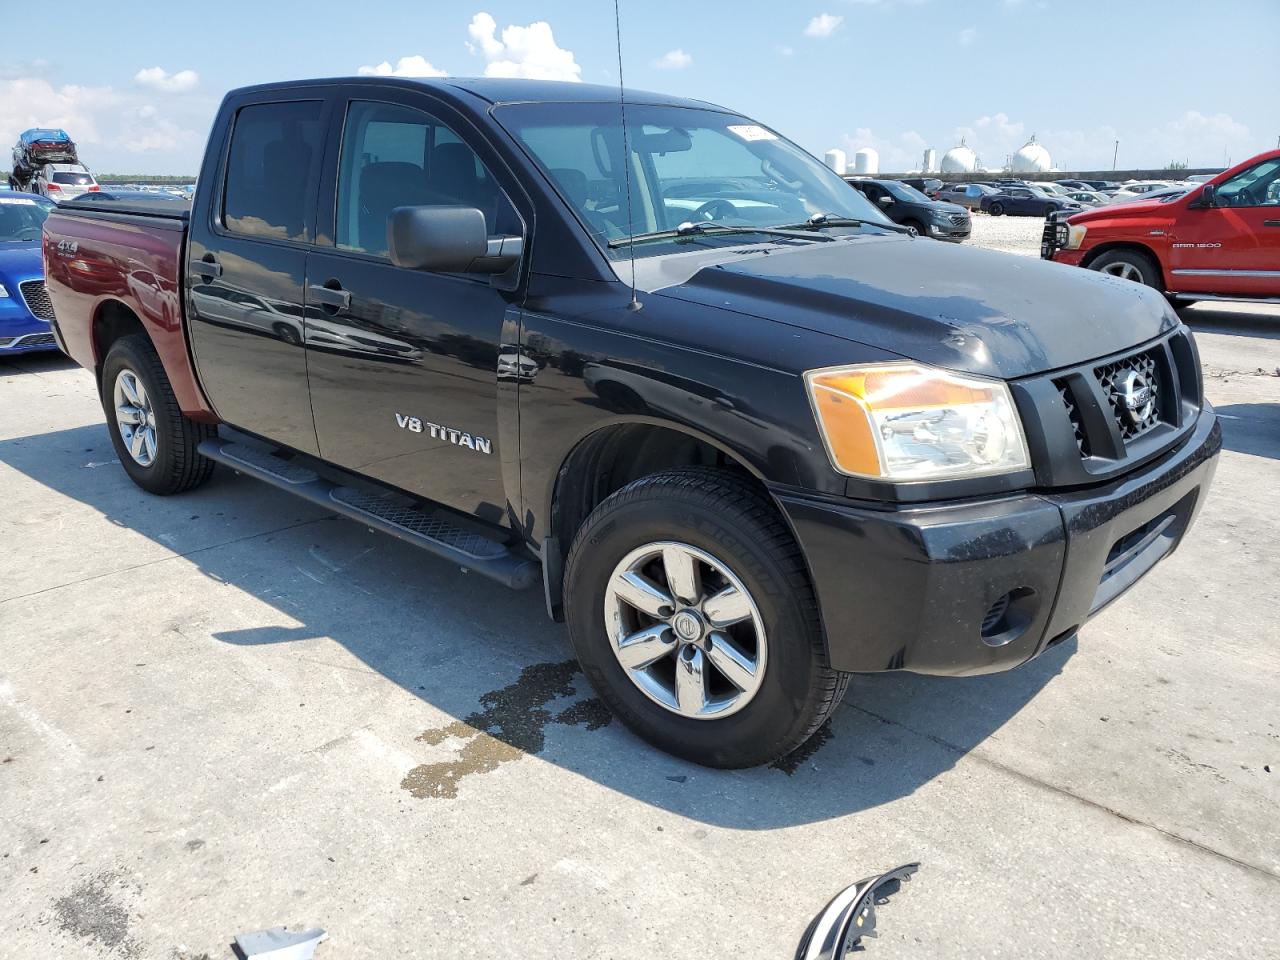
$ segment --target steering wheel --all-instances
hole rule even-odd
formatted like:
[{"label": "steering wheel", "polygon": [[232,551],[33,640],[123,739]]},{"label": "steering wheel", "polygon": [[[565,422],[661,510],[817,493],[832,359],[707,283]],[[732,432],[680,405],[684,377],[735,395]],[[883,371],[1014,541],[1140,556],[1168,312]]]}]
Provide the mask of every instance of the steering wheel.
[{"label": "steering wheel", "polygon": [[738,216],[738,210],[729,200],[718,198],[702,203],[693,213],[693,220],[698,221],[719,221],[731,216]]}]

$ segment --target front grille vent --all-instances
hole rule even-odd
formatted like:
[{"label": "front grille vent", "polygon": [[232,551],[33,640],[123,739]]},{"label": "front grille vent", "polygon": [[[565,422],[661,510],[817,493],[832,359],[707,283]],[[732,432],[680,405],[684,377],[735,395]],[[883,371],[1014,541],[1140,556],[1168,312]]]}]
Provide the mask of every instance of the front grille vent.
[{"label": "front grille vent", "polygon": [[1081,457],[1084,458],[1092,455],[1090,446],[1079,408],[1075,401],[1068,383],[1063,380],[1059,380],[1054,382],[1059,392],[1072,427],[1075,441]]},{"label": "front grille vent", "polygon": [[28,308],[35,317],[51,323],[54,319],[54,311],[43,280],[32,280],[23,282],[19,285],[21,294]]}]

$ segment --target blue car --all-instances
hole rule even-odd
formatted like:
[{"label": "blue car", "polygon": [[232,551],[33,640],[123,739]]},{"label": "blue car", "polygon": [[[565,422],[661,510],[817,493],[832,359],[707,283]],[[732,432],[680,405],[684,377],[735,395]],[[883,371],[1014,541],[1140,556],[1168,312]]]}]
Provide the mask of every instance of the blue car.
[{"label": "blue car", "polygon": [[0,192],[0,355],[33,351],[58,349],[50,324],[53,315],[51,303],[45,290],[41,243],[42,225],[55,204],[40,196],[10,191]]}]

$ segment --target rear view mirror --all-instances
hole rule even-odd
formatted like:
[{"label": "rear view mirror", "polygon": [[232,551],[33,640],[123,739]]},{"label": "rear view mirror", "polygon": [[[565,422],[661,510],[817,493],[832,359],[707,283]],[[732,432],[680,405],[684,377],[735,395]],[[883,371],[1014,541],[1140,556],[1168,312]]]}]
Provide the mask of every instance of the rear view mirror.
[{"label": "rear view mirror", "polygon": [[1215,206],[1216,202],[1216,186],[1213,184],[1205,184],[1201,191],[1200,195],[1197,199],[1195,205],[1199,207],[1211,208]]},{"label": "rear view mirror", "polygon": [[887,196],[883,196],[878,199],[878,203],[882,206],[886,207],[891,206],[894,202],[894,198]]},{"label": "rear view mirror", "polygon": [[477,208],[462,206],[412,206],[395,208],[388,219],[388,251],[393,264],[403,268],[439,272],[504,273],[518,261],[523,251],[523,238],[516,236],[488,236],[484,214]]}]

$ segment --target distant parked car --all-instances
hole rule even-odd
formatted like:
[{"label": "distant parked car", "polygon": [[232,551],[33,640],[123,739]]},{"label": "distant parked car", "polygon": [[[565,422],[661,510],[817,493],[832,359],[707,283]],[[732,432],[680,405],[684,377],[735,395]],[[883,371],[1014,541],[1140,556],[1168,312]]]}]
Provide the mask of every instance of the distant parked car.
[{"label": "distant parked car", "polygon": [[7,191],[0,198],[0,355],[58,348],[49,323],[53,316],[50,301],[45,290],[43,261],[41,247],[41,233],[44,222],[55,205],[42,197],[23,192]]},{"label": "distant parked car", "polygon": [[1185,185],[1175,185],[1170,187],[1155,189],[1139,193],[1120,192],[1106,199],[1107,204],[1120,204],[1132,202],[1180,197],[1192,187]]},{"label": "distant parked car", "polygon": [[1059,184],[1077,190],[1088,190],[1100,192],[1104,190],[1118,188],[1119,184],[1113,181],[1101,180],[1090,180],[1068,179],[1056,181]]},{"label": "distant parked car", "polygon": [[1110,198],[1106,195],[1096,191],[1088,190],[1069,190],[1067,194],[1068,198],[1086,205],[1087,206],[1098,206],[1109,202]]},{"label": "distant parked car", "polygon": [[1028,185],[1003,187],[998,193],[982,198],[979,208],[993,216],[1010,215],[1046,216],[1053,211],[1066,211],[1072,213],[1084,210],[1085,204],[1063,197],[1050,195],[1037,187]]},{"label": "distant parked car", "polygon": [[904,178],[897,181],[906,184],[923,193],[931,199],[937,199],[938,193],[944,185],[942,181],[936,178],[924,177],[926,178]]},{"label": "distant parked car", "polygon": [[849,181],[851,186],[862,193],[894,222],[906,227],[916,235],[959,242],[968,238],[971,231],[971,220],[968,210],[960,205],[934,200],[904,182],[893,180],[857,179]]},{"label": "distant parked car", "polygon": [[31,184],[31,191],[56,202],[62,202],[75,199],[86,193],[97,192],[100,188],[92,174],[82,164],[58,163],[48,163],[38,168]]},{"label": "distant parked car", "polygon": [[970,210],[978,209],[982,197],[998,193],[997,189],[985,184],[973,183],[949,184],[939,191],[937,200],[958,204]]}]

